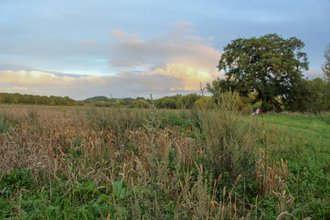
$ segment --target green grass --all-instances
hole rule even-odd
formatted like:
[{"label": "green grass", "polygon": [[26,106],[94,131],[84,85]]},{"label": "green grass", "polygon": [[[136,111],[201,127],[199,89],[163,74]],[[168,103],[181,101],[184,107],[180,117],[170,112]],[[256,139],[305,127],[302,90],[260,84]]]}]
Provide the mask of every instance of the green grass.
[{"label": "green grass", "polygon": [[316,219],[321,219],[325,216],[330,216],[330,138],[330,125],[323,120],[320,116],[311,115],[265,114],[267,115],[250,116],[245,119],[250,120],[256,120],[263,125],[266,135],[269,159],[278,161],[282,158],[288,161],[288,169],[291,175],[290,176],[287,188],[287,192],[294,196],[297,204],[294,211],[295,215],[301,212],[313,217]]},{"label": "green grass", "polygon": [[[329,219],[330,213],[330,143],[328,115],[317,116],[310,114],[300,115],[278,114],[270,114],[254,116],[242,116],[222,108],[215,110],[157,110],[106,108],[96,108],[88,106],[80,113],[80,108],[54,109],[36,108],[18,109],[16,114],[13,109],[2,110],[6,113],[6,120],[0,121],[0,130],[16,126],[17,130],[12,130],[11,137],[1,136],[0,157],[6,155],[17,159],[18,169],[0,170],[0,219],[107,219],[108,215],[113,219],[157,219],[191,219],[205,219],[207,215],[212,219],[241,219],[251,213],[250,219],[275,219],[282,211],[287,211],[300,220],[309,216],[315,219]],[[35,148],[29,148],[21,140],[31,139],[40,140],[40,146],[52,146],[49,160],[39,161],[37,156],[32,157]],[[21,158],[35,159],[35,163],[27,167],[21,166]],[[70,142],[65,142],[65,137],[73,127],[79,131],[71,136]],[[13,140],[23,146],[16,146],[17,154],[10,153]],[[279,186],[278,182],[272,172],[285,181],[285,186]],[[213,212],[209,204],[215,200],[219,205]],[[19,124],[24,119],[28,119],[28,124]],[[17,120],[20,112],[22,119]],[[52,127],[57,124],[57,131]],[[220,214],[223,207],[225,214]],[[81,126],[87,129],[78,130]]]},{"label": "green grass", "polygon": [[[276,125],[286,129],[290,134],[295,136],[300,135],[306,138],[321,139],[326,143],[330,143],[330,134],[329,129],[330,125],[316,117],[312,118],[303,117],[303,118],[287,115],[264,115],[264,123],[268,126]],[[260,121],[260,116],[256,116]]]},{"label": "green grass", "polygon": [[330,150],[330,125],[319,119],[319,116],[307,118],[306,116],[284,115],[266,115],[258,116],[249,116],[250,119],[257,120],[262,124],[264,124],[264,128],[266,129],[270,144],[273,144],[276,150],[273,152],[272,156],[276,158],[282,157],[282,158],[287,160],[294,164],[299,164],[304,167],[309,167],[312,169],[322,169],[326,174],[330,174]]}]

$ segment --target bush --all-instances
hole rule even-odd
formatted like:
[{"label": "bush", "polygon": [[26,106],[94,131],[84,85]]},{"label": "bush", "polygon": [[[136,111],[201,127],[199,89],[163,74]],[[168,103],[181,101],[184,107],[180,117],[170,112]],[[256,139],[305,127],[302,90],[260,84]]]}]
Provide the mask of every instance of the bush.
[{"label": "bush", "polygon": [[209,168],[210,171],[215,173],[216,176],[226,172],[230,174],[232,180],[236,180],[239,175],[243,174],[246,176],[250,175],[254,169],[255,165],[255,145],[254,141],[257,134],[249,131],[252,124],[244,123],[240,117],[236,112],[237,106],[237,93],[231,93],[223,93],[219,96],[214,110],[205,109],[197,110],[196,112],[198,124],[202,133],[205,135],[205,140],[200,140],[202,141],[201,145],[210,161]]},{"label": "bush", "polygon": [[140,100],[135,100],[133,103],[134,108],[150,108],[151,104],[146,101],[139,99]]}]

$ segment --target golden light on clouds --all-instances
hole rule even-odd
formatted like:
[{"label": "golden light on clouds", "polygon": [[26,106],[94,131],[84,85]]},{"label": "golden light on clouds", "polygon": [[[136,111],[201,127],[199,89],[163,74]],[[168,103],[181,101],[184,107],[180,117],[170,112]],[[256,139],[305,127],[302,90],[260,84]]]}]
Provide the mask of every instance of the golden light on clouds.
[{"label": "golden light on clouds", "polygon": [[181,80],[181,85],[179,86],[173,87],[175,86],[170,86],[170,91],[176,91],[174,90],[182,91],[186,90],[187,91],[199,90],[199,83],[202,82],[202,83],[211,82],[214,78],[214,76],[219,73],[216,71],[210,71],[200,70],[194,67],[182,64],[176,63],[170,63],[166,65],[166,68],[162,69],[163,68],[158,68],[155,70],[151,72],[144,72],[139,74],[147,76],[157,75],[160,75],[165,76],[168,78],[172,78]]},{"label": "golden light on clouds", "polygon": [[79,81],[83,83],[98,84],[102,86],[106,86],[107,85],[107,81],[106,79],[110,77],[108,76],[82,76],[78,78]]},{"label": "golden light on clouds", "polygon": [[[111,37],[109,42],[103,44],[95,40],[82,40],[75,43],[75,47],[87,49],[86,45],[93,45],[98,47],[88,47],[94,49],[88,52],[102,48],[102,55],[108,66],[103,68],[104,72],[86,76],[74,71],[77,75],[67,74],[60,73],[60,74],[43,71],[27,71],[23,70],[19,71],[6,70],[0,71],[0,86],[6,86],[6,88],[11,88],[18,92],[37,93],[44,91],[45,94],[52,94],[65,96],[73,94],[80,98],[109,94],[110,91],[114,96],[121,97],[147,96],[151,93],[156,93],[162,96],[179,93],[198,92],[200,88],[200,82],[205,83],[210,82],[224,73],[216,71],[216,66],[221,56],[221,52],[215,49],[211,43],[213,36],[203,39],[202,37],[192,35],[194,23],[180,21],[175,23],[166,24],[173,29],[156,34],[152,37],[145,39],[140,39],[141,35],[137,33],[127,33],[118,29],[108,31]],[[101,63],[102,59],[96,58],[96,63]]]},{"label": "golden light on clouds", "polygon": [[52,73],[50,73],[39,71],[30,71],[28,72],[23,70],[17,71],[6,70],[2,70],[1,72],[0,70],[0,83],[10,83],[31,84],[50,84],[59,79],[59,77]]},{"label": "golden light on clouds", "polygon": [[12,89],[16,91],[26,91],[27,89],[27,87],[24,87],[14,86]]},{"label": "golden light on clouds", "polygon": [[69,83],[76,81],[77,79],[73,77],[64,76],[62,77],[59,78],[64,82]]},{"label": "golden light on clouds", "polygon": [[156,74],[160,74],[162,75],[180,79],[191,81],[197,83],[200,81],[205,82],[211,81],[212,80],[212,76],[209,72],[205,71],[198,70],[198,69],[193,67],[177,63],[169,63],[171,64],[167,64],[166,69],[158,68],[152,72],[147,74],[150,74],[148,75]]}]

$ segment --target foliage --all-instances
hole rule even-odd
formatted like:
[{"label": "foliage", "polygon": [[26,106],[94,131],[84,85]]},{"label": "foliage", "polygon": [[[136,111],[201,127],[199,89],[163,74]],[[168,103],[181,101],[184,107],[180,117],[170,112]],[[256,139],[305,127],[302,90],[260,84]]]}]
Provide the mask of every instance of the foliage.
[{"label": "foliage", "polygon": [[214,101],[212,97],[204,96],[202,98],[198,99],[195,103],[196,108],[201,109],[205,108],[206,109],[210,109],[214,108]]},{"label": "foliage", "polygon": [[33,104],[48,105],[52,104],[53,105],[66,105],[68,106],[77,105],[76,101],[66,96],[64,97],[53,96],[47,97],[48,96],[30,95],[24,94],[24,95],[17,93],[12,94],[10,93],[0,93],[0,103],[7,104]]},{"label": "foliage", "polygon": [[324,98],[326,101],[326,109],[329,110],[330,110],[330,42],[326,49],[324,53],[325,58],[326,60],[323,66],[322,67],[323,72],[324,72],[326,84],[324,91]]},{"label": "foliage", "polygon": [[91,101],[91,102],[96,101],[104,101],[108,100],[108,98],[104,96],[94,96],[96,97],[92,97],[84,100],[84,102],[88,102],[87,103]]},{"label": "foliage", "polygon": [[1,117],[0,120],[0,133],[6,133],[8,131],[8,127],[6,121],[4,117]]},{"label": "foliage", "polygon": [[255,100],[251,103],[262,101],[261,110],[266,111],[275,109],[281,111],[281,105],[276,98],[279,97],[286,100],[284,105],[289,105],[295,98],[296,94],[300,89],[299,85],[302,77],[302,70],[308,70],[307,54],[300,51],[304,46],[303,42],[294,37],[286,40],[276,34],[269,34],[258,38],[245,39],[239,38],[233,41],[225,47],[218,66],[219,71],[224,69],[226,79],[217,79],[212,84],[207,86],[208,90],[214,94],[221,88],[224,91],[239,91],[240,95],[248,97],[248,94],[252,92],[256,94]]},{"label": "foliage", "polygon": [[97,107],[112,107],[116,105],[112,102],[108,100],[106,101],[94,101],[93,104]]},{"label": "foliage", "polygon": [[195,93],[190,93],[192,94],[188,94],[184,96],[179,97],[177,101],[177,105],[180,107],[185,106],[186,108],[190,108],[190,109],[194,107],[197,100],[201,99],[202,97],[202,96]]},{"label": "foliage", "polygon": [[122,100],[120,100],[116,102],[115,105],[117,107],[122,107],[127,106],[128,103]]},{"label": "foliage", "polygon": [[210,160],[210,168],[215,174],[217,176],[224,172],[229,172],[232,179],[237,179],[239,175],[249,176],[253,170],[255,165],[253,164],[254,156],[252,152],[254,151],[254,142],[255,134],[249,132],[249,137],[248,139],[245,132],[243,132],[245,128],[239,116],[236,112],[238,101],[238,93],[232,93],[228,92],[226,93],[222,93],[217,97],[217,104],[213,104],[216,106],[214,110],[210,110],[202,108],[201,110],[197,112],[199,123],[202,130],[206,135],[206,145],[203,147],[207,156]]},{"label": "foliage", "polygon": [[330,42],[329,44],[324,52],[324,56],[326,60],[323,66],[322,65],[322,69],[327,80],[327,82],[330,82]]},{"label": "foliage", "polygon": [[177,109],[178,107],[176,100],[172,98],[168,97],[164,97],[155,101],[157,105],[158,108],[173,109]]},{"label": "foliage", "polygon": [[136,99],[133,103],[134,108],[150,108],[151,106],[148,102],[141,99]]}]

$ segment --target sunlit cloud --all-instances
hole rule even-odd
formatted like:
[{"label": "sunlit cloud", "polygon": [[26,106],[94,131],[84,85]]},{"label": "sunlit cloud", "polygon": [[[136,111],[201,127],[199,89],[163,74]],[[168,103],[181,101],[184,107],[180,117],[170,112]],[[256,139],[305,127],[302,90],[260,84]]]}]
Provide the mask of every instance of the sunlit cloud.
[{"label": "sunlit cloud", "polygon": [[213,71],[215,68],[221,56],[221,52],[212,47],[211,42],[213,38],[212,36],[207,39],[204,39],[198,36],[188,35],[195,30],[191,28],[193,24],[189,22],[180,22],[168,24],[166,25],[174,28],[171,30],[159,33],[151,38],[142,40],[138,38],[140,35],[135,33],[130,35],[117,29],[108,32],[113,36],[115,36],[115,40],[112,44],[108,56],[108,66],[120,69],[130,68],[137,68],[145,65],[151,70],[159,68],[165,68],[168,63],[177,63],[193,67],[205,71]]},{"label": "sunlit cloud", "polygon": [[12,89],[15,91],[26,91],[27,89],[27,87],[22,87],[14,86]]},{"label": "sunlit cloud", "polygon": [[[216,66],[221,56],[221,52],[215,49],[212,45],[213,36],[204,39],[198,36],[192,36],[194,23],[181,21],[180,22],[172,23],[166,25],[170,30],[159,33],[147,39],[137,33],[128,34],[118,29],[108,31],[111,37],[111,44],[104,45],[102,52],[108,61],[109,66],[112,71],[105,75],[79,75],[73,76],[68,74],[62,73],[57,74],[52,72],[42,71],[14,71],[10,70],[0,71],[0,84],[10,83],[13,89],[10,91],[39,93],[38,91],[48,90],[52,94],[56,95],[69,96],[76,99],[82,99],[98,95],[104,95],[109,96],[110,92],[115,97],[128,97],[147,96],[151,93],[158,97],[169,95],[197,92],[200,88],[200,82],[205,83],[210,82],[217,77],[222,75],[223,73],[217,71]],[[81,43],[102,46],[95,40],[79,41]]]},{"label": "sunlit cloud", "polygon": [[48,73],[40,71],[30,71],[28,72],[23,70],[17,71],[5,70],[1,70],[0,73],[0,83],[10,83],[31,84],[49,84],[53,82],[59,78],[59,77],[52,73]]},{"label": "sunlit cloud", "polygon": [[76,81],[77,79],[73,77],[64,76],[59,78],[64,82],[68,83]]},{"label": "sunlit cloud", "polygon": [[155,70],[151,72],[144,72],[139,74],[142,75],[146,76],[157,75],[162,75],[166,77],[167,78],[180,79],[182,80],[181,85],[182,86],[174,87],[170,87],[170,91],[181,90],[179,91],[186,90],[199,90],[200,85],[200,82],[209,82],[213,80],[216,75],[218,75],[218,71],[207,71],[199,70],[196,68],[182,64],[175,63],[171,63],[166,65],[166,68],[162,69],[163,68],[158,68]]},{"label": "sunlit cloud", "polygon": [[[135,33],[130,35],[118,29],[107,32],[116,38],[113,43],[109,55],[108,64],[114,68],[118,68],[117,73],[127,73],[134,72],[135,75],[143,78],[152,76],[157,77],[163,76],[162,86],[152,87],[152,89],[174,91],[195,91],[199,90],[200,82],[209,82],[217,77],[221,77],[223,73],[216,70],[216,66],[221,56],[221,52],[212,47],[211,41],[213,40],[214,36],[204,39],[198,36],[190,35],[194,30],[193,28],[194,24],[190,22],[178,21],[180,22],[165,24],[173,29],[168,31],[162,32],[149,39],[139,39],[140,35]],[[172,84],[168,84],[169,80],[172,83],[177,80],[176,86]]]},{"label": "sunlit cloud", "polygon": [[46,90],[30,89],[26,87],[21,87],[17,86],[11,87],[4,87],[0,86],[0,88],[1,92],[10,93],[30,94],[31,94],[44,96],[42,95],[50,95],[53,93]]}]

